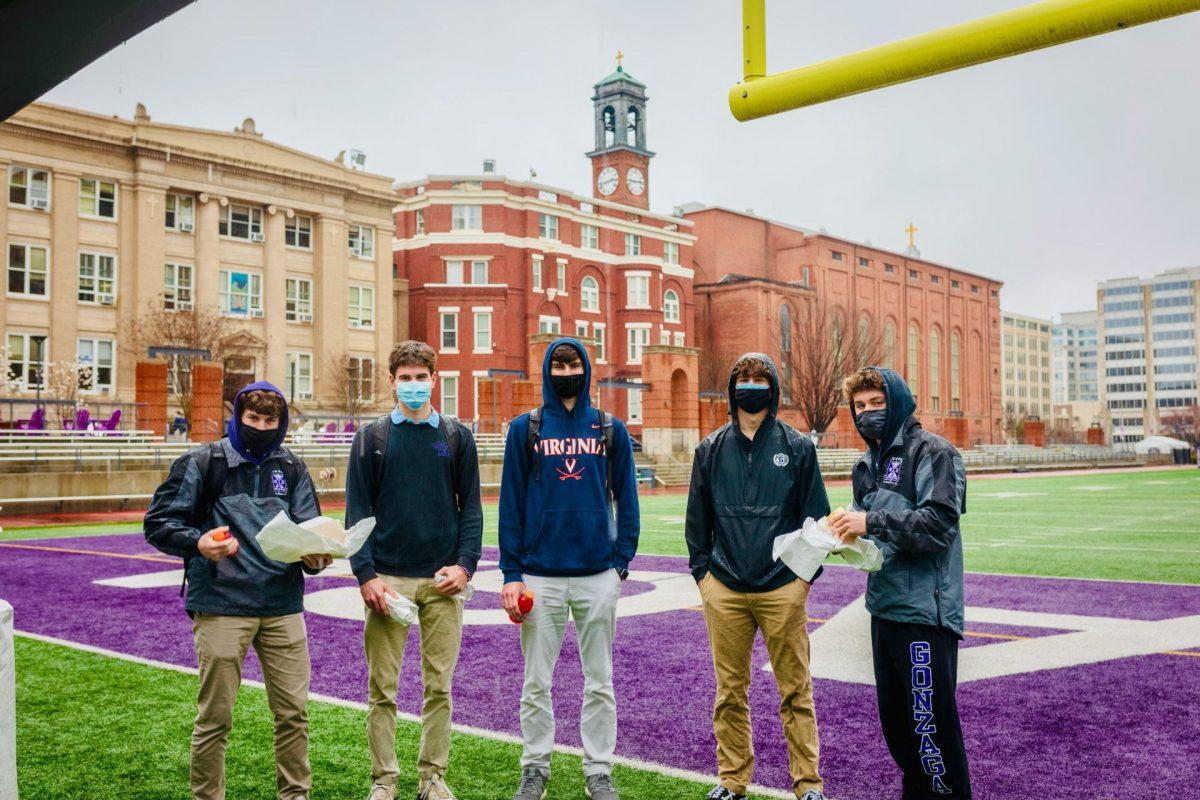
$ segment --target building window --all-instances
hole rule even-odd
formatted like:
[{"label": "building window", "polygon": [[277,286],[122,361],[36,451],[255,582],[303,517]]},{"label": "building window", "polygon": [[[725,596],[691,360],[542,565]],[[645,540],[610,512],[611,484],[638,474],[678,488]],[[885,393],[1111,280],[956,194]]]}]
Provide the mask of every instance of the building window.
[{"label": "building window", "polygon": [[261,275],[243,271],[221,270],[219,274],[220,278],[220,310],[223,314],[235,316],[263,317],[262,299],[262,282]]},{"label": "building window", "polygon": [[844,258],[844,254],[839,251],[831,251],[831,257],[833,261],[838,262],[842,262]]},{"label": "building window", "polygon": [[83,392],[105,394],[111,394],[113,390],[114,368],[114,343],[112,339],[79,338],[77,342],[77,354],[79,374],[78,388]]},{"label": "building window", "polygon": [[350,327],[357,328],[374,328],[374,303],[375,293],[373,287],[354,285],[348,286],[348,319]]},{"label": "building window", "polygon": [[441,350],[446,351],[457,352],[458,342],[458,317],[457,313],[451,312],[441,312],[440,317],[441,345]]},{"label": "building window", "polygon": [[46,248],[32,245],[9,244],[7,291],[9,295],[36,297],[48,297],[48,252]]},{"label": "building window", "polygon": [[640,424],[643,419],[641,391],[635,390],[630,390],[626,392],[627,396],[628,412],[627,421],[630,423]]},{"label": "building window", "polygon": [[870,268],[870,261],[865,257],[858,257],[858,264],[860,268]]},{"label": "building window", "polygon": [[606,363],[605,333],[606,329],[606,325],[599,323],[593,323],[593,336],[595,343],[596,358],[598,363]]},{"label": "building window", "polygon": [[957,280],[952,280],[951,283],[951,288],[956,289],[962,288],[961,287],[961,283]]},{"label": "building window", "polygon": [[674,242],[664,242],[664,254],[663,259],[665,264],[678,265],[679,263],[679,257],[678,244]]},{"label": "building window", "polygon": [[352,225],[348,227],[348,243],[350,254],[356,257],[369,260],[374,260],[375,229],[369,226]]},{"label": "building window", "polygon": [[667,290],[664,294],[663,306],[664,320],[669,323],[680,323],[680,304],[678,294],[673,290]]},{"label": "building window", "polygon": [[77,300],[80,302],[110,305],[115,302],[115,256],[89,252],[79,252]]},{"label": "building window", "polygon": [[422,235],[426,233],[425,218],[424,209],[418,209],[415,213],[415,235]]},{"label": "building window", "polygon": [[452,230],[482,230],[482,205],[452,205]]},{"label": "building window", "polygon": [[884,267],[885,273],[892,274],[896,273],[896,266],[892,264],[885,263]]},{"label": "building window", "polygon": [[956,411],[961,410],[961,382],[960,359],[960,339],[957,332],[952,332],[950,340],[950,354],[951,410]]},{"label": "building window", "polygon": [[599,230],[597,226],[586,224],[581,224],[581,248],[592,250],[599,250]]},{"label": "building window", "polygon": [[929,336],[929,366],[931,397],[931,410],[935,412],[940,411],[940,332],[936,327],[931,329]]},{"label": "building window", "polygon": [[80,178],[79,211],[80,216],[108,219],[116,219],[116,183],[89,178]]},{"label": "building window", "polygon": [[539,237],[543,239],[553,240],[557,241],[559,237],[558,232],[558,217],[553,215],[545,214],[539,214]]},{"label": "building window", "polygon": [[474,351],[477,353],[490,353],[492,350],[492,312],[474,312]]},{"label": "building window", "polygon": [[479,285],[485,285],[489,283],[489,262],[486,260],[475,260],[471,262],[472,264],[472,278],[471,283]]},{"label": "building window", "polygon": [[626,233],[624,236],[625,256],[641,256],[641,238],[638,234]]},{"label": "building window", "polygon": [[459,413],[458,406],[458,376],[447,376],[443,375],[440,380],[441,390],[441,404],[440,413],[447,416],[457,418]]},{"label": "building window", "polygon": [[289,400],[309,400],[313,398],[312,354],[305,352],[289,352],[287,356],[288,360],[287,388]]},{"label": "building window", "polygon": [[920,351],[919,336],[919,331],[916,323],[911,323],[908,330],[907,359],[905,377],[914,397],[919,405],[919,355]]},{"label": "building window", "polygon": [[7,339],[9,366],[9,381],[24,390],[39,388],[45,389],[45,375],[48,339],[47,335],[33,334],[17,334],[9,333]]},{"label": "building window", "polygon": [[539,317],[539,333],[561,334],[561,321],[559,317],[546,316],[544,315]]},{"label": "building window", "polygon": [[262,208],[231,204],[220,208],[218,220],[218,231],[221,236],[259,242],[264,241],[262,225]]},{"label": "building window", "polygon": [[643,348],[649,345],[650,337],[650,332],[649,328],[642,327],[642,328],[627,328],[628,342],[627,363],[632,364],[641,364],[642,352]]},{"label": "building window", "polygon": [[663,327],[660,327],[660,345],[670,345],[670,331]]},{"label": "building window", "polygon": [[374,401],[375,388],[374,381],[374,359],[370,356],[349,356],[347,368],[351,394],[360,403],[370,403]]},{"label": "building window", "polygon": [[941,280],[940,276],[935,275],[931,275],[930,280],[932,284],[940,284]]},{"label": "building window", "polygon": [[885,324],[884,339],[884,367],[892,369],[895,362],[895,324],[890,320]]},{"label": "building window", "polygon": [[304,215],[296,215],[289,219],[285,220],[285,245],[301,249],[310,250],[312,238],[312,217]]},{"label": "building window", "polygon": [[166,229],[186,233],[194,232],[194,197],[175,193],[167,193],[165,197],[165,217],[164,224]]},{"label": "building window", "polygon": [[312,322],[312,280],[304,278],[287,278],[285,286],[286,302],[286,320],[292,322]]},{"label": "building window", "polygon": [[581,322],[577,321],[575,324],[575,328],[576,338],[580,339],[581,341],[587,338],[587,330],[588,326],[587,322]]},{"label": "building window", "polygon": [[649,287],[650,279],[649,275],[641,275],[627,274],[627,304],[628,308],[649,309]]},{"label": "building window", "polygon": [[539,258],[532,259],[532,286],[535,291],[541,291],[543,287],[542,276],[542,271],[543,261]]},{"label": "building window", "polygon": [[805,265],[802,269],[802,284],[806,286],[810,286],[810,267]]},{"label": "building window", "polygon": [[191,265],[168,262],[164,266],[164,283],[163,306],[164,310],[173,311],[191,311],[193,307],[193,269]]},{"label": "building window", "polygon": [[445,262],[446,268],[446,283],[450,285],[462,285],[464,272],[462,260],[449,260]]},{"label": "building window", "polygon": [[675,331],[674,334],[674,345],[677,347],[681,347],[685,346],[686,336],[685,332],[681,331]]},{"label": "building window", "polygon": [[915,280],[919,278],[918,271],[913,269],[908,269],[908,275],[909,279]]},{"label": "building window", "polygon": [[580,288],[581,300],[581,311],[600,313],[600,294],[598,282],[594,277],[587,276],[582,279]]},{"label": "building window", "polygon": [[50,201],[49,186],[49,171],[13,165],[8,168],[8,184],[9,188],[8,201],[10,205],[37,210],[48,210]]}]

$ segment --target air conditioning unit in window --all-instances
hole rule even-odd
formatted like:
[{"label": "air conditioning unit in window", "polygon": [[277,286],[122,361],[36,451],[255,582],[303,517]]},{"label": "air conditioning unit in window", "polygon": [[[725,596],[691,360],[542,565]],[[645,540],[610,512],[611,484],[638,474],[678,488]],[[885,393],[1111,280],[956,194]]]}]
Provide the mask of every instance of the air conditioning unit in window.
[{"label": "air conditioning unit in window", "polygon": [[262,309],[251,309],[250,315],[254,317],[260,318],[264,317],[264,313]]},{"label": "air conditioning unit in window", "polygon": [[179,232],[189,233],[193,232],[194,228],[193,223],[187,222],[181,222],[178,227]]},{"label": "air conditioning unit in window", "polygon": [[251,232],[250,237],[250,241],[260,243],[264,242],[264,235],[259,232]]},{"label": "air conditioning unit in window", "polygon": [[39,198],[32,198],[31,203],[31,207],[36,210],[47,210],[49,203],[47,199]]},{"label": "air conditioning unit in window", "polygon": [[297,320],[301,322],[312,322],[312,314],[297,314]]},{"label": "air conditioning unit in window", "polygon": [[98,300],[99,304],[104,305],[113,305],[115,301],[114,295],[110,294],[98,294]]}]

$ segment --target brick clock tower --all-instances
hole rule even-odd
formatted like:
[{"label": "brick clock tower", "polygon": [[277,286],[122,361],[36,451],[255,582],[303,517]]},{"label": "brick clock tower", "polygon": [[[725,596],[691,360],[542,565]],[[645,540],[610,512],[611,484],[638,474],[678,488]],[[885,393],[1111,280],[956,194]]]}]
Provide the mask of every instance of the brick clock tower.
[{"label": "brick clock tower", "polygon": [[649,159],[655,155],[646,149],[646,86],[624,70],[621,64],[622,55],[618,53],[618,66],[614,72],[594,85],[595,149],[586,154],[592,161],[592,189],[595,197],[645,209],[649,209]]}]

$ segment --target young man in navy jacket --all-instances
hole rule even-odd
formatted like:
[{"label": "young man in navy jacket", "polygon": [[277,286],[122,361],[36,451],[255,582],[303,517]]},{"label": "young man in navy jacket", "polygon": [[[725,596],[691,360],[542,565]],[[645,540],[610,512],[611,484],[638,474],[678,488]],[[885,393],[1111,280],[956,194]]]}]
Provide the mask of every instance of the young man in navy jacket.
[{"label": "young man in navy jacket", "polygon": [[[612,679],[612,650],[618,597],[636,548],[639,532],[639,509],[631,441],[624,423],[590,405],[591,365],[581,342],[562,337],[549,345],[543,364],[542,389],[544,406],[514,419],[508,429],[501,490],[499,536],[503,608],[515,619],[522,620],[521,641],[525,667],[520,713],[523,745],[521,782],[513,800],[541,800],[546,790],[554,741],[554,722],[551,694],[552,677],[569,615],[575,620],[585,684],[581,722],[586,793],[593,800],[618,800],[611,778],[616,737],[616,710]],[[536,595],[532,611],[523,617],[517,603],[526,588]]]}]

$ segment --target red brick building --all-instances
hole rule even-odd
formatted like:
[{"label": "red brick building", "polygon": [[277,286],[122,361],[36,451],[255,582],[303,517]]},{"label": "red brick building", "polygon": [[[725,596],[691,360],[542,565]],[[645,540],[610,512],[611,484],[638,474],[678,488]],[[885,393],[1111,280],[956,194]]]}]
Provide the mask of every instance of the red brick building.
[{"label": "red brick building", "polygon": [[[883,335],[886,365],[904,374],[917,396],[918,414],[925,427],[961,446],[1002,441],[999,281],[920,259],[915,247],[902,254],[724,208],[690,204],[681,208],[683,217],[693,223],[697,345],[717,361],[754,349],[782,359],[782,328],[793,315],[808,313],[815,303],[828,303],[833,316],[844,324],[868,324]],[[840,446],[859,446],[845,408],[831,429],[831,443]],[[795,407],[784,404],[783,417],[805,431],[809,428]],[[705,374],[703,383],[712,384],[713,376]]]},{"label": "red brick building", "polygon": [[620,67],[594,87],[595,147],[586,154],[593,162],[593,194],[586,196],[546,185],[505,178],[488,161],[479,175],[433,176],[399,185],[395,218],[394,265],[398,286],[407,283],[410,336],[431,343],[439,353],[440,396],[434,402],[444,412],[468,421],[478,419],[481,431],[498,430],[502,422],[540,402],[540,362],[548,334],[574,335],[590,345],[593,357],[593,386],[600,406],[623,418],[650,453],[695,445],[698,358],[694,348],[693,243],[690,221],[649,211],[649,160],[654,154],[646,149],[645,87]]}]

